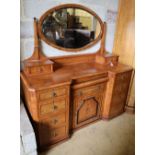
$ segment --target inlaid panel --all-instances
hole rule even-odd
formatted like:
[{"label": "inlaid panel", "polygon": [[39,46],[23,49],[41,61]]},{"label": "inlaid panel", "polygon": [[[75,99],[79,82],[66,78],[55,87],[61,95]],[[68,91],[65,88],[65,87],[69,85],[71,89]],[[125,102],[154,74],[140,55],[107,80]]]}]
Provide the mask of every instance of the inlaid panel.
[{"label": "inlaid panel", "polygon": [[128,93],[128,90],[130,82],[132,72],[130,70],[129,72],[121,73],[117,74],[115,79],[113,92],[111,104],[112,105],[110,110],[110,114],[113,116],[117,115],[122,112],[124,111],[124,106],[125,106]]},{"label": "inlaid panel", "polygon": [[80,123],[89,119],[93,117],[97,116],[98,103],[96,99],[94,98],[96,97],[90,97],[90,98],[83,100],[81,104],[79,110],[78,108],[77,117],[77,123]]},{"label": "inlaid panel", "polygon": [[89,95],[91,94],[87,95],[83,96],[85,97],[79,97],[75,98],[74,103],[74,107],[73,111],[74,115],[73,120],[73,126],[71,126],[75,129],[82,126],[92,122],[100,118],[101,111],[102,97],[100,95],[94,94]]}]

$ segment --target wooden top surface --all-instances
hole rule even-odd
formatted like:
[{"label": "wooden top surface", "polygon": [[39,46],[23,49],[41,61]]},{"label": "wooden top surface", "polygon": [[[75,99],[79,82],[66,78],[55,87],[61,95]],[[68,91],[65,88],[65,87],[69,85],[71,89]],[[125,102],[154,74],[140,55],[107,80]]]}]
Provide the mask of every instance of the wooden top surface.
[{"label": "wooden top surface", "polygon": [[59,86],[66,84],[70,84],[72,82],[77,79],[94,76],[96,75],[96,76],[101,74],[107,76],[108,76],[108,72],[119,73],[124,72],[130,70],[132,70],[132,68],[128,66],[121,64],[116,65],[118,66],[113,67],[107,66],[103,66],[92,62],[90,63],[84,63],[76,64],[65,66],[62,67],[57,69],[51,74],[37,76],[27,77],[22,73],[21,72],[21,77],[26,84],[26,85],[32,89],[39,89],[37,90]]}]

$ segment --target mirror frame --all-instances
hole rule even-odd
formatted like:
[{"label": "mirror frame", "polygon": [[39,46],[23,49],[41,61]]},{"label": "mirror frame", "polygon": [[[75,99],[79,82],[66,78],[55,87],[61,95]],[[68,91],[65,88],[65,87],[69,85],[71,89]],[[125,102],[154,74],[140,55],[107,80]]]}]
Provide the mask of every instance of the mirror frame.
[{"label": "mirror frame", "polygon": [[[77,4],[63,4],[58,6],[51,8],[53,9],[50,9],[43,14],[40,18],[38,22],[38,29],[39,37],[49,45],[59,50],[62,50],[68,52],[79,52],[91,47],[95,44],[101,39],[103,31],[102,30],[102,25],[103,23],[99,16],[93,11],[90,9],[84,6]],[[42,31],[42,24],[44,20],[47,16],[48,14],[63,8],[74,8],[81,9],[85,11],[86,11],[92,15],[96,17],[100,24],[101,29],[100,33],[96,39],[88,44],[82,47],[78,48],[66,48],[59,46],[55,44],[51,41],[48,40],[45,36]]]}]

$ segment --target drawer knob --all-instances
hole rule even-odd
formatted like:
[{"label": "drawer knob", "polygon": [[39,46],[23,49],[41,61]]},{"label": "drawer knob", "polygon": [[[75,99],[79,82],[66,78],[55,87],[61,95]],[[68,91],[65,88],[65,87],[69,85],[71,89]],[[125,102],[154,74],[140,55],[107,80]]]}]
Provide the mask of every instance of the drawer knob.
[{"label": "drawer knob", "polygon": [[59,107],[55,106],[57,105],[53,105],[52,109],[53,108],[55,110]]},{"label": "drawer knob", "polygon": [[55,97],[56,95],[55,91],[54,93],[53,91],[51,94],[52,97]]},{"label": "drawer knob", "polygon": [[52,132],[52,136],[55,137],[58,135],[56,132]]},{"label": "drawer knob", "polygon": [[59,121],[56,119],[54,119],[53,122],[55,124]]}]

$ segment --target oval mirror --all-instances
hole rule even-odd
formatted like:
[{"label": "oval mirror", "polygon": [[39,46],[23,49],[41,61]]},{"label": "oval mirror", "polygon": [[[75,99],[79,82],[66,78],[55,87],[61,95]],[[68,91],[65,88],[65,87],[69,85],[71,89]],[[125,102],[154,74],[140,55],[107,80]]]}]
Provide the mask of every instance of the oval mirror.
[{"label": "oval mirror", "polygon": [[52,9],[49,10],[40,18],[39,23],[39,34],[41,39],[42,39],[48,44],[57,48],[61,50],[70,51],[75,52],[73,51],[78,51],[83,50],[93,45],[98,41],[100,40],[101,36],[101,20],[94,12],[87,8],[83,6],[74,4],[68,4],[64,5],[61,5]]}]

